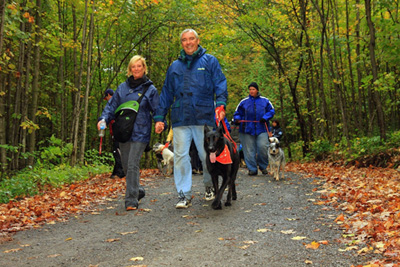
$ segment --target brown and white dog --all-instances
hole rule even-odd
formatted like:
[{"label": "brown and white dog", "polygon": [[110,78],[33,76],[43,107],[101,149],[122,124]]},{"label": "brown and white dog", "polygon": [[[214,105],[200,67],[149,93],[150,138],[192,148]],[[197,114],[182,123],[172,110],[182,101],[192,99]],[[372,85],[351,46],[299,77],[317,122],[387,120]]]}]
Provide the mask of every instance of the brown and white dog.
[{"label": "brown and white dog", "polygon": [[283,179],[284,177],[284,168],[286,163],[285,158],[284,152],[281,147],[280,149],[279,140],[275,137],[270,137],[269,139],[270,143],[269,148],[268,155],[270,170],[275,180],[279,180],[280,178],[280,170],[282,170],[281,175]]},{"label": "brown and white dog", "polygon": [[[167,146],[160,143],[157,143],[153,145],[153,150],[156,154],[158,167],[163,174],[168,176],[172,174],[173,170],[174,158],[174,154]],[[164,169],[162,165],[164,165]]]}]

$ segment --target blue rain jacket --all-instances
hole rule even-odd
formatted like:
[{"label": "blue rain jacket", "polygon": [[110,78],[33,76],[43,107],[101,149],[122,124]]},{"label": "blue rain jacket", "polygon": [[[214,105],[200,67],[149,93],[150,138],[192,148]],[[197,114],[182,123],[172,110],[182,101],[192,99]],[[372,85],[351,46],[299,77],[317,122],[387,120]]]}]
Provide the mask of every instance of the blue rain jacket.
[{"label": "blue rain jacket", "polygon": [[226,103],[228,95],[226,78],[222,72],[219,62],[214,56],[205,53],[207,50],[199,46],[199,49],[191,56],[186,55],[182,50],[181,55],[178,60],[174,61],[168,69],[160,97],[160,104],[154,117],[154,121],[164,121],[170,107],[171,107],[171,119],[172,127],[198,125],[207,125],[215,127],[215,119],[214,121],[215,108],[222,105],[226,107]]},{"label": "blue rain jacket", "polygon": [[133,141],[145,143],[149,143],[150,141],[152,125],[152,117],[159,103],[159,95],[152,81],[148,80],[142,84],[135,88],[130,88],[129,85],[128,78],[126,81],[120,84],[112,97],[108,102],[101,115],[100,120],[104,118],[108,125],[108,123],[115,118],[114,113],[118,106],[128,101],[133,100],[137,100],[140,96],[144,89],[144,85],[150,85],[145,95],[141,101],[139,109],[134,126],[132,135],[130,141]]},{"label": "blue rain jacket", "polygon": [[273,106],[269,99],[258,94],[256,97],[249,96],[241,100],[237,107],[233,116],[235,121],[241,120],[250,121],[240,123],[239,132],[256,136],[264,132],[267,132],[267,130],[264,123],[259,122],[262,117],[267,121],[267,127],[269,127],[269,120],[273,118],[275,111]]}]

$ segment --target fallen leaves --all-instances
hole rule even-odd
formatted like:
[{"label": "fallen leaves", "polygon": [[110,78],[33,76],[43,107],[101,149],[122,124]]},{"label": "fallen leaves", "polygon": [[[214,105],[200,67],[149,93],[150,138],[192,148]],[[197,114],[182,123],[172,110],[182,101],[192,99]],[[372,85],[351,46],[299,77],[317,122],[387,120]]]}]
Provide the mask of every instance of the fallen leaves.
[{"label": "fallen leaves", "polygon": [[[41,192],[41,194],[34,196],[25,198],[19,201],[14,201],[4,204],[0,204],[0,232],[6,233],[10,233],[32,228],[39,227],[44,224],[54,224],[58,222],[66,221],[70,215],[83,212],[88,212],[92,214],[100,214],[100,210],[93,208],[99,204],[103,204],[108,201],[113,201],[125,192],[125,179],[109,179],[107,174],[98,175],[87,180],[46,191]],[[157,178],[158,169],[145,169],[141,171],[141,183],[146,184],[154,182]],[[150,209],[140,209],[141,212],[150,212]]]},{"label": "fallen leaves", "polygon": [[304,172],[306,177],[319,177],[324,182],[322,189],[314,190],[314,193],[319,193],[321,200],[313,203],[328,205],[341,211],[340,215],[335,218],[334,222],[342,228],[345,234],[344,238],[351,239],[350,245],[341,251],[357,250],[358,254],[374,253],[381,254],[385,257],[385,263],[396,262],[400,257],[400,174],[399,170],[387,168],[370,167],[366,168],[358,168],[354,166],[341,166],[337,164],[334,165],[326,162],[320,162],[316,163],[304,163],[300,164],[292,163],[288,164],[287,171]]}]

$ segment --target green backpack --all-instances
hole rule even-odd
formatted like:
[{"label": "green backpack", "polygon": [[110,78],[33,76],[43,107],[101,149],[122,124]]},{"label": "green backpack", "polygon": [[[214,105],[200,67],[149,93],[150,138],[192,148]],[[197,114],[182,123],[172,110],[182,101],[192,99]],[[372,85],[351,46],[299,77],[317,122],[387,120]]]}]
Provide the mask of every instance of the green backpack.
[{"label": "green backpack", "polygon": [[115,114],[115,121],[112,125],[112,130],[115,140],[122,143],[129,141],[132,135],[134,125],[140,105],[140,103],[146,92],[149,87],[149,85],[145,87],[143,92],[137,101],[132,100],[126,102],[122,104],[116,109]]}]

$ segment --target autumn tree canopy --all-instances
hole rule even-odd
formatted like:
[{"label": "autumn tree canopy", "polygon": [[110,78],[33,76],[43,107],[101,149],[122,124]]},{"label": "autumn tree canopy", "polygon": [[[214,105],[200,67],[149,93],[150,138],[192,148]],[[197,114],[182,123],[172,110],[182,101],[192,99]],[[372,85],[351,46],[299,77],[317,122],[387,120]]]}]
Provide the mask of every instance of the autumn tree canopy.
[{"label": "autumn tree canopy", "polygon": [[[161,92],[166,70],[180,52],[179,33],[186,28],[195,28],[201,37],[201,45],[218,58],[228,81],[229,98],[227,113],[229,120],[240,99],[248,94],[247,85],[254,80],[259,84],[261,94],[269,98],[275,106],[277,119],[281,120],[287,145],[301,142],[303,155],[309,151],[310,141],[350,142],[351,138],[376,135],[385,140],[388,132],[398,130],[400,121],[399,102],[399,15],[398,1],[322,0],[219,1],[121,0],[48,0],[4,0],[0,4],[0,162],[2,171],[20,169],[35,163],[38,151],[49,143],[51,135],[73,145],[70,164],[83,164],[85,151],[98,148],[96,121],[105,104],[101,96],[106,88],[115,88],[126,79],[126,67],[132,55],[141,54],[147,59],[150,77]],[[164,135],[153,135],[153,142],[165,139]]]}]

